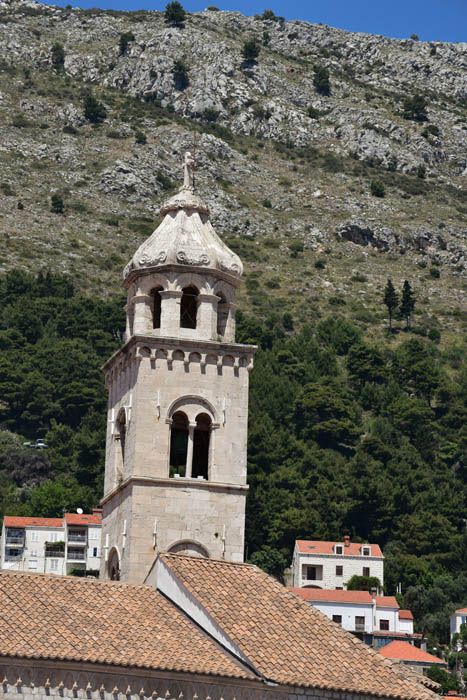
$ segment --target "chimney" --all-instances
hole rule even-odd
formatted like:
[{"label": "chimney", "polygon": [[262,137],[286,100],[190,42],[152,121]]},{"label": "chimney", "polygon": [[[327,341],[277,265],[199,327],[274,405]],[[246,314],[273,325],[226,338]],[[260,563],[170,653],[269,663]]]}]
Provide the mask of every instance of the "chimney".
[{"label": "chimney", "polygon": [[345,547],[349,547],[350,543],[350,536],[346,535],[344,537],[344,545]]},{"label": "chimney", "polygon": [[96,507],[92,509],[92,514],[96,516],[102,516],[103,511],[102,507]]},{"label": "chimney", "polygon": [[372,588],[371,591],[371,596],[374,600],[376,598],[377,594],[377,590],[376,588]]}]

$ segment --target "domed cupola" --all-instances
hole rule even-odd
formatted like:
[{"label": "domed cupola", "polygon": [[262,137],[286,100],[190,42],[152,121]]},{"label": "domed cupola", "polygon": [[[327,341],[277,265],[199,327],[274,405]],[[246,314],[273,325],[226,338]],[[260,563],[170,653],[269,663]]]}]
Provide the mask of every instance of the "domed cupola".
[{"label": "domed cupola", "polygon": [[186,152],[184,166],[184,182],[178,193],[165,202],[159,211],[164,218],[158,228],[138,249],[124,270],[124,285],[128,290],[127,318],[127,338],[137,334],[147,334],[233,342],[234,338],[236,289],[239,285],[243,269],[241,260],[218,236],[211,225],[208,207],[194,191],[194,172],[195,162],[191,154]]}]

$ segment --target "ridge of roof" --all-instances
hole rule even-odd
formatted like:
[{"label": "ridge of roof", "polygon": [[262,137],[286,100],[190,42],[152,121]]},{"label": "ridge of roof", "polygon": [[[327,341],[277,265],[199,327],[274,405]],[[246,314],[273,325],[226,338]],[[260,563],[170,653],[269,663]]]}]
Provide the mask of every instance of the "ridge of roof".
[{"label": "ridge of roof", "polygon": [[8,527],[25,527],[29,525],[33,525],[37,527],[63,527],[63,518],[47,518],[28,516],[14,516],[4,515],[4,525]]},{"label": "ridge of roof", "polygon": [[[336,556],[363,556],[359,550],[366,546],[371,548],[371,554],[369,558],[384,558],[383,554],[378,544],[370,543],[350,542],[346,545],[344,541],[301,540],[296,540],[295,543],[299,552],[303,554],[326,554]],[[335,554],[334,549],[335,545],[339,545],[343,547],[343,554]]]},{"label": "ridge of roof", "polygon": [[467,608],[463,608],[455,610],[455,613],[467,613]]},{"label": "ridge of roof", "polygon": [[387,658],[405,660],[407,661],[424,662],[436,664],[446,664],[443,660],[416,647],[407,642],[396,640],[378,649],[378,653]]},{"label": "ridge of roof", "polygon": [[434,698],[432,692],[389,667],[391,663],[354,636],[337,626],[316,608],[299,598],[277,581],[255,566],[174,554],[168,555],[163,554],[159,557],[195,599],[250,660],[256,669],[268,680],[280,684],[352,692],[373,696],[381,696],[414,700],[426,700]]}]

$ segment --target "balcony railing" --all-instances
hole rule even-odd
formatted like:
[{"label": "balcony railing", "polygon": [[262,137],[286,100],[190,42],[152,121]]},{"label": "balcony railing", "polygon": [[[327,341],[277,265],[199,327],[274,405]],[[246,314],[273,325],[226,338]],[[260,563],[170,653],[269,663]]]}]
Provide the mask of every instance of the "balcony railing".
[{"label": "balcony railing", "polygon": [[21,561],[23,557],[23,555],[10,555],[6,554],[5,557],[5,561]]},{"label": "balcony railing", "polygon": [[365,624],[355,624],[355,632],[365,632]]},{"label": "balcony railing", "polygon": [[85,552],[81,551],[76,552],[70,551],[68,551],[67,556],[67,560],[76,561],[85,561],[86,557]]},{"label": "balcony railing", "polygon": [[70,533],[69,531],[68,536],[68,542],[79,543],[85,544],[86,542],[86,534]]},{"label": "balcony railing", "polygon": [[22,537],[8,536],[6,538],[6,544],[9,545],[24,545],[24,536]]},{"label": "balcony railing", "polygon": [[62,557],[62,559],[65,555],[65,554],[64,550],[46,550],[45,553],[45,557],[48,558],[58,558]]}]

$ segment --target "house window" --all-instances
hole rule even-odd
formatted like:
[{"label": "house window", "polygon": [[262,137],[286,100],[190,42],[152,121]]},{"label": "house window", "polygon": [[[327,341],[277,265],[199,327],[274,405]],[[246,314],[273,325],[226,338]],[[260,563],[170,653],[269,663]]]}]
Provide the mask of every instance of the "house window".
[{"label": "house window", "polygon": [[370,568],[368,567],[363,567],[363,576],[365,577],[369,577],[370,575]]},{"label": "house window", "polygon": [[37,568],[37,560],[33,559],[30,559],[28,562],[28,568],[32,570],[38,569]]},{"label": "house window", "polygon": [[160,292],[162,291],[161,288],[156,288],[151,291],[151,306],[153,326],[154,329],[159,329],[161,325],[161,297]]},{"label": "house window", "polygon": [[196,329],[197,325],[198,291],[194,286],[184,287],[182,294],[180,305],[180,326],[183,328]]},{"label": "house window", "polygon": [[193,436],[193,451],[192,474],[192,478],[202,477],[208,480],[209,450],[211,426],[211,419],[206,413],[200,413],[196,419],[196,425]]},{"label": "house window", "polygon": [[58,570],[58,560],[56,559],[51,559],[50,562],[50,568],[53,572],[54,571]]},{"label": "house window", "polygon": [[343,587],[336,586],[335,590],[343,590]]},{"label": "house window", "polygon": [[335,548],[335,553],[337,554],[341,554],[343,553],[343,549],[341,545],[336,545]]},{"label": "house window", "polygon": [[389,631],[389,620],[383,619],[381,619],[379,625],[379,629],[382,631]]},{"label": "house window", "polygon": [[99,540],[100,538],[100,528],[88,528],[88,532],[89,540]]},{"label": "house window", "polygon": [[366,556],[370,556],[370,548],[368,547],[364,547],[363,550],[363,555]]},{"label": "house window", "polygon": [[358,631],[364,631],[365,627],[365,617],[363,616],[356,616],[355,619],[355,630]]},{"label": "house window", "polygon": [[32,531],[31,534],[31,541],[37,542],[38,540],[39,542],[39,532],[35,531]]},{"label": "house window", "polygon": [[92,551],[93,551],[93,552],[92,556],[95,557],[99,556],[98,555],[98,548],[96,547],[94,547]]},{"label": "house window", "polygon": [[332,621],[340,625],[342,624],[342,616],[340,615],[332,615]]},{"label": "house window", "polygon": [[188,419],[184,412],[178,411],[173,415],[171,429],[170,460],[170,469],[171,475],[177,473],[185,477],[187,457],[188,439]]},{"label": "house window", "polygon": [[307,566],[306,576],[307,580],[316,580],[316,567],[311,566]]},{"label": "house window", "polygon": [[336,576],[343,576],[343,566],[338,566],[340,565],[336,566]]}]

